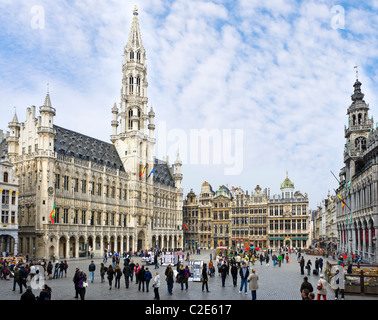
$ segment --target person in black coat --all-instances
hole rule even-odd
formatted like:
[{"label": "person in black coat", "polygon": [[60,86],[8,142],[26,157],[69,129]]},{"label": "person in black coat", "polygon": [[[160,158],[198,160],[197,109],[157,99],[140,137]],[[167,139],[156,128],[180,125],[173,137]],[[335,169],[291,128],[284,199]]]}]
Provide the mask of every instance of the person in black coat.
[{"label": "person in black coat", "polygon": [[138,287],[138,291],[140,291],[142,285],[142,290],[144,293],[145,287],[145,271],[144,266],[142,266],[137,275],[138,279],[138,283],[139,283]]},{"label": "person in black coat", "polygon": [[220,268],[220,272],[222,280],[222,287],[225,287],[225,281],[226,277],[228,274],[228,269],[229,269],[226,263],[226,262],[225,260]]},{"label": "person in black coat", "polygon": [[231,268],[231,273],[233,281],[234,288],[236,285],[237,287],[237,277],[238,269],[236,265],[236,261],[235,264],[234,262]]},{"label": "person in black coat", "polygon": [[[305,288],[306,290],[307,288],[308,292],[313,292],[313,287],[311,283],[309,281],[308,283],[308,278],[305,276],[303,279],[303,283],[301,285],[300,290],[301,294]],[[302,294],[302,299],[304,298]]]},{"label": "person in black coat", "polygon": [[30,286],[28,286],[25,293],[22,294],[20,300],[25,301],[35,301],[36,299],[35,295],[33,294],[32,289]]},{"label": "person in black coat", "polygon": [[207,267],[206,263],[203,264],[202,275],[202,290],[203,292],[206,285],[206,291],[209,292],[208,286],[208,282]]},{"label": "person in black coat", "polygon": [[123,273],[125,278],[125,282],[126,288],[129,288],[129,279],[131,275],[131,268],[129,264],[130,263],[126,263],[123,269]]},{"label": "person in black coat", "polygon": [[27,288],[26,282],[28,277],[28,271],[26,270],[24,265],[22,265],[19,271],[19,278],[20,294],[22,294],[22,287],[25,286],[23,287]]}]

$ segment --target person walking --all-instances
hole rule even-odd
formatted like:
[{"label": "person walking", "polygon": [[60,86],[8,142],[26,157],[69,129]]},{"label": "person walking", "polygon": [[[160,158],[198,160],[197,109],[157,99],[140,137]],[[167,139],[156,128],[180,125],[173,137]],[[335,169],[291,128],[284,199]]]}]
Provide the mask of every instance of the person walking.
[{"label": "person walking", "polygon": [[310,258],[307,262],[306,267],[308,276],[309,275],[311,274],[311,268],[312,264]]},{"label": "person walking", "polygon": [[222,281],[222,287],[225,287],[225,283],[226,277],[228,273],[228,268],[226,262],[227,261],[224,261],[220,268],[220,272]]},{"label": "person walking", "polygon": [[130,263],[131,264],[129,264],[131,272],[130,273],[130,281],[133,282],[134,273],[135,265],[134,261],[132,259]]},{"label": "person walking", "polygon": [[104,276],[105,278],[106,270],[106,266],[105,268],[104,263],[101,263],[100,268],[100,273],[101,283],[104,283],[105,281]]},{"label": "person walking", "polygon": [[170,267],[167,271],[167,280],[166,278],[167,284],[168,294],[171,295],[173,294],[173,288],[174,282],[173,269],[171,268]]},{"label": "person walking", "polygon": [[129,281],[131,273],[131,268],[128,262],[126,262],[125,266],[124,264],[123,272],[125,280],[125,285],[127,290],[129,287]]},{"label": "person walking", "polygon": [[338,300],[338,293],[340,289],[341,295],[341,299],[344,300],[345,296],[344,297],[345,289],[345,279],[344,270],[342,267],[341,272],[338,270],[336,270],[335,277],[336,278],[334,287],[333,287],[335,290],[335,300]]},{"label": "person walking", "polygon": [[145,270],[143,265],[139,270],[136,276],[137,276],[138,280],[138,290],[139,292],[142,286],[142,290],[144,293],[145,289]]},{"label": "person walking", "polygon": [[258,286],[258,282],[259,278],[257,274],[256,273],[255,269],[252,269],[252,273],[249,276],[247,282],[248,280],[249,286],[249,290],[251,291],[252,299],[252,300],[256,300],[257,298],[256,292],[259,287]]},{"label": "person walking", "polygon": [[280,253],[277,258],[278,260],[279,267],[281,267],[282,259],[283,259],[282,254],[283,253]]},{"label": "person walking", "polygon": [[327,291],[326,287],[327,283],[325,279],[323,274],[321,274],[319,280],[317,284],[317,289],[318,291],[317,296],[317,300],[320,300],[321,297],[323,297],[323,300],[327,300],[326,295],[327,295]]},{"label": "person walking", "polygon": [[95,264],[94,264],[93,260],[92,260],[88,268],[90,273],[91,283],[95,282],[94,281],[94,276],[96,268]]},{"label": "person walking", "polygon": [[[303,281],[300,288],[300,290],[301,294],[303,290],[306,289],[309,291],[307,292],[313,292],[313,287],[311,283],[309,281],[308,283],[308,278],[306,275],[303,279]],[[303,299],[303,296],[302,297]]]},{"label": "person walking", "polygon": [[146,292],[149,292],[149,284],[152,277],[152,275],[150,271],[149,272],[149,268],[147,268],[145,269],[144,280],[146,284]]},{"label": "person walking", "polygon": [[153,281],[152,287],[154,288],[154,299],[156,300],[160,300],[159,290],[160,286],[160,276],[158,272],[156,271],[154,276]]},{"label": "person walking", "polygon": [[81,300],[85,300],[85,296],[87,283],[87,277],[85,273],[81,270],[79,269],[77,274],[78,284],[77,282],[78,293],[80,297]]},{"label": "person walking", "polygon": [[14,278],[13,285],[13,290],[11,291],[15,291],[16,289],[16,285],[20,284],[19,283],[19,269],[16,265],[13,270],[13,280]]},{"label": "person walking", "polygon": [[274,268],[277,264],[277,258],[276,254],[273,254],[272,259]]},{"label": "person walking", "polygon": [[55,263],[54,272],[53,279],[57,279],[59,274],[59,267],[60,265],[58,260],[57,259]]},{"label": "person walking", "polygon": [[231,268],[231,273],[233,281],[233,286],[236,287],[237,285],[237,277],[238,269],[236,265],[236,263],[234,263]]},{"label": "person walking", "polygon": [[79,289],[78,285],[79,281],[79,277],[80,269],[77,267],[75,270],[74,277],[73,275],[73,280],[75,292],[75,297],[73,298],[77,299],[79,294]]},{"label": "person walking", "polygon": [[209,262],[209,266],[208,268],[210,277],[213,277],[215,273],[214,264],[211,258]]},{"label": "person walking", "polygon": [[269,266],[269,261],[270,259],[269,254],[266,254],[265,260],[266,264],[266,266]]},{"label": "person walking", "polygon": [[304,261],[303,255],[300,259],[299,263],[302,276],[303,274],[304,276],[305,259]]},{"label": "person walking", "polygon": [[190,270],[188,266],[187,264],[184,270],[184,279],[185,287],[186,291],[188,289],[188,285],[189,279],[191,276]]},{"label": "person walking", "polygon": [[155,269],[158,269],[159,267],[158,259],[158,255],[156,252],[154,256],[154,261]]},{"label": "person walking", "polygon": [[22,294],[23,286],[26,288],[27,288],[26,282],[28,277],[28,272],[25,267],[24,265],[21,265],[19,272],[19,280],[20,294]]},{"label": "person walking", "polygon": [[115,273],[115,288],[120,288],[120,280],[122,276],[122,272],[118,264],[117,264],[114,271]]},{"label": "person walking", "polygon": [[239,291],[240,295],[242,293],[243,287],[244,285],[245,294],[249,294],[247,292],[247,285],[249,274],[248,266],[247,268],[245,261],[242,266],[242,267],[239,272],[241,280],[241,285]]},{"label": "person walking", "polygon": [[261,254],[260,252],[260,260],[259,258],[260,262],[260,265],[262,265],[262,264],[265,259],[262,252]]},{"label": "person walking", "polygon": [[210,292],[208,286],[208,282],[207,267],[206,263],[203,264],[202,273],[202,279],[201,277],[202,285],[202,291],[203,293],[204,289],[206,285],[206,291],[209,292]]},{"label": "person walking", "polygon": [[323,270],[323,265],[324,261],[322,257],[320,257],[319,260],[319,269],[321,274],[323,272],[322,268]]},{"label": "person walking", "polygon": [[315,274],[318,275],[319,273],[319,260],[317,257],[315,260]]},{"label": "person walking", "polygon": [[113,265],[109,265],[109,266],[106,273],[107,273],[107,277],[109,284],[109,289],[110,291],[112,287],[112,283],[114,276],[115,272],[112,266]]},{"label": "person walking", "polygon": [[139,265],[139,263],[136,263],[134,269],[134,271],[136,283],[137,284],[139,283],[139,279],[138,274],[141,268]]}]

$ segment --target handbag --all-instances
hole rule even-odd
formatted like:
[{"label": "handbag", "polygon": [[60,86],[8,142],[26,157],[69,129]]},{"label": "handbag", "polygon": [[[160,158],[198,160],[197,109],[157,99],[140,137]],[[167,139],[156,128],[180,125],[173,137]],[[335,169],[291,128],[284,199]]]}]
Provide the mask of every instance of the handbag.
[{"label": "handbag", "polygon": [[203,282],[204,282],[204,278],[202,276],[200,281]]},{"label": "handbag", "polygon": [[322,282],[320,282],[320,283],[317,287],[318,290],[321,290],[322,288]]}]

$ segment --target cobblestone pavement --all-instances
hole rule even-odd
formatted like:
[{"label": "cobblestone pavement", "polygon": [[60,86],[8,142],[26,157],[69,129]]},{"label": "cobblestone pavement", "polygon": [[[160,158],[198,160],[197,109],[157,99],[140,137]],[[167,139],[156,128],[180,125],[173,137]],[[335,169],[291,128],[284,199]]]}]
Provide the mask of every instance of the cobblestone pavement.
[{"label": "cobblestone pavement", "polygon": [[[52,289],[52,300],[74,300],[74,288],[72,280],[75,268],[79,267],[87,273],[88,279],[88,285],[85,298],[87,300],[153,300],[154,295],[152,287],[149,292],[139,292],[134,280],[126,290],[124,279],[122,276],[120,290],[113,287],[110,291],[107,281],[101,284],[99,272],[101,259],[95,258],[96,269],[94,283],[91,283],[88,268],[91,259],[68,260],[68,276],[59,279],[45,280]],[[257,294],[257,300],[301,300],[299,289],[304,276],[300,274],[300,270],[296,255],[292,252],[289,263],[282,263],[281,267],[273,265],[271,259],[269,266],[256,260],[254,267],[259,277],[259,287]],[[168,295],[164,272],[167,267],[163,266],[155,270],[153,265],[147,266],[153,274],[157,270],[161,276],[160,296],[162,300],[251,300],[251,292],[239,294],[240,278],[238,277],[237,287],[233,286],[231,276],[227,277],[225,287],[222,287],[221,278],[218,274],[209,279],[209,292],[202,292],[202,282],[189,282],[189,290],[181,290],[180,284],[174,283],[173,295]],[[13,292],[13,279],[8,281],[0,280],[1,300],[20,300],[19,286]],[[214,251],[202,251],[200,255],[194,254],[189,257],[194,260],[202,260],[208,264],[211,252],[215,256]],[[345,300],[378,300],[378,297],[363,295],[346,295]],[[316,292],[316,284],[319,277],[312,274],[308,277]],[[334,294],[332,289],[328,288],[327,296],[328,300],[334,300]],[[314,266],[315,256],[305,256],[305,260],[311,259]],[[40,288],[33,288],[34,294],[39,295]],[[133,258],[134,262],[140,262],[140,258]],[[107,261],[107,266],[112,262]]]}]

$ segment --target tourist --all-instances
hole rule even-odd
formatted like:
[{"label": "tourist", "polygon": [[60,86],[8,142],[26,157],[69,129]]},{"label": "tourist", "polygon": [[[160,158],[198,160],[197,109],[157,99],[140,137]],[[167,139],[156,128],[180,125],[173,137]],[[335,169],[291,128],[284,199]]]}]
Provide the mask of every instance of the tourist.
[{"label": "tourist", "polygon": [[106,266],[105,268],[104,263],[101,263],[100,268],[100,273],[101,283],[104,283],[105,281],[104,277],[105,277],[106,270]]},{"label": "tourist", "polygon": [[96,268],[95,264],[94,264],[93,260],[92,260],[88,268],[89,270],[91,279],[91,283],[95,282],[94,281],[94,275]]},{"label": "tourist", "polygon": [[181,285],[181,290],[183,290],[184,286],[185,270],[183,265],[181,263],[179,270],[178,275],[177,273],[178,280]]},{"label": "tourist", "polygon": [[23,264],[22,266],[21,264],[19,271],[19,280],[20,294],[22,294],[22,287],[25,286],[23,287],[27,288],[26,282],[28,277],[28,272]]},{"label": "tourist", "polygon": [[39,295],[37,299],[37,300],[42,301],[51,300],[51,296],[52,292],[51,288],[45,284],[44,284],[42,288],[42,290]]},{"label": "tourist", "polygon": [[309,290],[307,289],[303,289],[301,292],[302,300],[310,300],[309,295]]},{"label": "tourist", "polygon": [[209,273],[210,277],[213,277],[215,273],[214,265],[212,259],[210,259],[209,264]]},{"label": "tourist", "polygon": [[75,297],[73,298],[78,298],[79,293],[79,289],[78,285],[79,281],[79,277],[80,269],[77,267],[75,270],[74,276],[73,278],[75,293]]},{"label": "tourist", "polygon": [[188,285],[189,279],[191,276],[190,270],[188,266],[187,264],[184,270],[184,279],[185,287],[186,291],[188,289]]},{"label": "tourist", "polygon": [[79,269],[77,274],[77,278],[78,284],[77,282],[78,293],[80,297],[81,300],[85,300],[85,296],[87,284],[87,277],[85,273],[81,270]]},{"label": "tourist", "polygon": [[202,273],[202,279],[201,277],[202,285],[202,291],[203,293],[204,289],[206,285],[206,291],[209,292],[208,286],[208,282],[207,267],[206,263],[203,264]]},{"label": "tourist", "polygon": [[25,301],[35,301],[36,299],[35,295],[33,294],[32,289],[29,285],[26,289],[26,292],[22,294],[20,300]]},{"label": "tourist", "polygon": [[139,263],[136,263],[134,268],[134,272],[135,276],[136,284],[138,284],[139,280],[138,274],[141,268],[140,269]]},{"label": "tourist", "polygon": [[115,273],[115,288],[120,288],[120,280],[122,276],[122,272],[118,264],[117,264],[114,271]]},{"label": "tourist", "polygon": [[241,285],[239,291],[239,293],[242,293],[243,287],[244,285],[245,294],[249,294],[247,292],[247,283],[249,275],[249,271],[247,267],[245,262],[244,262],[242,267],[239,272],[241,280]]},{"label": "tourist", "polygon": [[15,291],[16,289],[16,283],[18,286],[19,282],[19,268],[16,266],[13,270],[13,280],[14,278],[13,285],[13,290],[11,291]]},{"label": "tourist", "polygon": [[225,287],[225,283],[226,277],[228,273],[228,268],[226,262],[225,260],[220,268],[220,272],[222,281],[222,287]]},{"label": "tourist", "polygon": [[142,290],[144,293],[145,287],[145,270],[143,265],[136,274],[136,275],[138,282],[138,290],[139,292],[142,286]]},{"label": "tourist", "polygon": [[126,262],[125,266],[124,264],[123,272],[125,280],[125,285],[127,290],[129,287],[129,281],[131,274],[132,271],[130,266],[128,262]]},{"label": "tourist", "polygon": [[308,281],[308,277],[305,276],[303,279],[303,281],[300,288],[300,292],[302,292],[303,289],[307,289],[308,291],[309,292],[313,292],[313,287],[311,283],[309,282]]},{"label": "tourist", "polygon": [[131,283],[133,281],[134,273],[135,265],[133,260],[131,260],[130,264],[129,264],[131,272],[130,273],[130,279]]},{"label": "tourist", "polygon": [[327,292],[326,287],[327,283],[325,279],[323,273],[322,275],[321,273],[320,278],[317,284],[317,289],[318,291],[317,296],[317,300],[320,300],[321,297],[323,297],[323,300],[327,300],[326,296]]},{"label": "tourist", "polygon": [[154,288],[154,295],[155,293],[154,299],[156,300],[160,300],[159,290],[160,286],[160,276],[158,272],[155,272],[155,277],[154,275],[152,287]]},{"label": "tourist", "polygon": [[167,279],[166,277],[167,284],[168,294],[171,295],[173,294],[173,287],[174,283],[173,270],[174,269],[170,268],[167,271]]},{"label": "tourist", "polygon": [[57,259],[55,263],[54,272],[53,279],[57,279],[59,275],[59,267],[60,265],[58,260]]},{"label": "tourist", "polygon": [[311,268],[312,264],[310,258],[307,262],[306,267],[308,276],[309,275],[311,274]]},{"label": "tourist", "polygon": [[300,259],[299,263],[302,276],[303,274],[304,276],[304,272],[305,262],[303,255]]},{"label": "tourist", "polygon": [[149,292],[149,284],[152,277],[152,275],[150,271],[149,272],[149,268],[147,268],[145,269],[144,280],[146,284],[146,292]]},{"label": "tourist", "polygon": [[49,261],[47,267],[47,271],[49,281],[51,278],[52,280],[52,274],[53,266],[51,261]]},{"label": "tourist", "polygon": [[107,269],[107,277],[109,285],[109,289],[110,291],[112,287],[112,283],[114,276],[115,272],[112,265],[108,265],[110,266]]},{"label": "tourist", "polygon": [[251,291],[252,299],[252,300],[256,300],[256,292],[258,288],[258,282],[259,278],[257,274],[256,273],[255,269],[252,269],[252,273],[249,276],[247,281],[249,282],[249,290]]},{"label": "tourist", "polygon": [[237,285],[237,277],[238,269],[235,263],[234,263],[231,268],[231,273],[233,281],[233,284],[235,288]]},{"label": "tourist", "polygon": [[344,300],[345,282],[345,277],[343,269],[342,268],[340,273],[339,270],[336,270],[335,278],[337,278],[335,281],[335,288],[334,286],[335,292],[335,300],[338,300],[338,293],[340,289],[341,295],[341,299]]},{"label": "tourist", "polygon": [[269,254],[266,254],[265,260],[266,264],[266,266],[269,266],[269,261],[270,259]]}]

